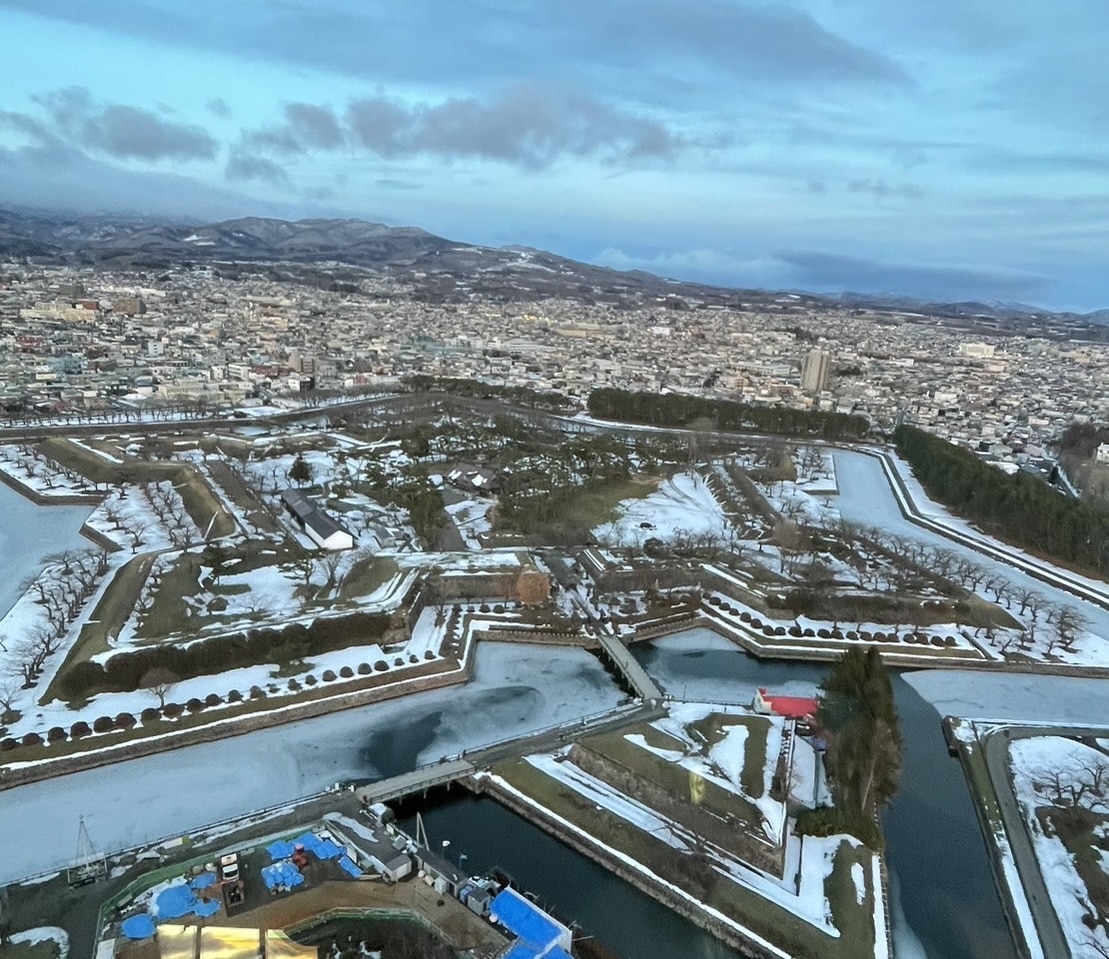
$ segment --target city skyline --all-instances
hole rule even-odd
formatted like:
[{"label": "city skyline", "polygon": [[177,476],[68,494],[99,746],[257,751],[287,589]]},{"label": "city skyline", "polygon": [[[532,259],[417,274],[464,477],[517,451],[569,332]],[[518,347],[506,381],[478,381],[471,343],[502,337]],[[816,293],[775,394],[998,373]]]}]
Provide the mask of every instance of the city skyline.
[{"label": "city skyline", "polygon": [[419,2],[400,9],[337,3],[324,8],[245,3],[219,10],[202,1],[185,10],[162,3],[2,3],[4,35],[19,39],[6,56],[0,111],[0,202],[101,211],[128,210],[215,220],[240,215],[345,216],[415,225],[452,238],[490,245],[525,244],[604,265],[735,286],[896,293],[940,299],[1001,299],[1057,309],[1091,310],[1109,305],[1105,277],[1105,135],[1099,98],[1107,70],[1098,54],[1107,27],[1096,3],[1075,3],[1060,13],[1026,2],[996,12],[981,3],[945,11],[863,0],[847,5],[818,0],[788,4],[700,3],[693,12],[667,0],[638,4],[607,2],[524,11],[496,2],[440,10]]}]

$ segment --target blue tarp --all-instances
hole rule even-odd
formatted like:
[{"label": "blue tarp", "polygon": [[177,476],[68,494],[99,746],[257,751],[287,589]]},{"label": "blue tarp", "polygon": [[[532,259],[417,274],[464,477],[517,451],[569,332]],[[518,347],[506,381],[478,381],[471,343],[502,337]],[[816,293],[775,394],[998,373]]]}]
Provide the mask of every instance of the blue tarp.
[{"label": "blue tarp", "polygon": [[555,943],[559,937],[561,931],[542,911],[511,889],[505,889],[494,898],[491,904],[490,913],[493,918],[512,932],[522,940],[540,947],[537,951],[541,953],[543,949]]},{"label": "blue tarp", "polygon": [[220,910],[221,906],[218,900],[213,899],[208,901],[202,901],[197,904],[194,909],[195,914],[199,917],[207,917],[213,915]]},{"label": "blue tarp", "polygon": [[547,955],[544,959],[573,959],[570,955],[560,947],[554,947]]},{"label": "blue tarp", "polygon": [[197,898],[189,884],[182,883],[166,888],[157,895],[154,902],[154,911],[159,919],[179,919],[191,914],[199,916],[209,916],[220,910],[220,902],[217,898],[206,902]]},{"label": "blue tarp", "polygon": [[330,840],[321,840],[316,847],[314,851],[316,856],[321,860],[325,860],[337,858],[343,855],[343,848],[339,846]]},{"label": "blue tarp", "polygon": [[261,871],[262,878],[267,888],[272,889],[282,885],[291,888],[299,885],[305,881],[297,868],[291,861],[285,860],[263,867]]},{"label": "blue tarp", "polygon": [[535,959],[539,954],[538,948],[532,944],[519,939],[511,947],[508,952],[504,955],[503,959]]},{"label": "blue tarp", "polygon": [[208,888],[216,882],[216,877],[215,873],[209,872],[205,872],[191,880],[189,886],[195,890],[200,890]]},{"label": "blue tarp", "polygon": [[342,855],[338,862],[339,866],[346,872],[353,877],[359,877],[363,875],[363,872],[347,855]]},{"label": "blue tarp", "polygon": [[295,846],[301,846],[306,850],[315,853],[322,840],[317,836],[310,832],[306,832],[292,841]]},{"label": "blue tarp", "polygon": [[168,887],[160,892],[155,899],[155,910],[159,919],[177,919],[192,913],[198,902],[193,892],[187,884],[182,884]]},{"label": "blue tarp", "polygon": [[141,940],[153,936],[156,930],[155,922],[149,914],[143,913],[124,920],[121,927],[124,935],[130,940]]},{"label": "blue tarp", "polygon": [[293,843],[283,840],[278,840],[267,846],[267,852],[270,856],[272,860],[277,861],[291,857],[295,851]]}]

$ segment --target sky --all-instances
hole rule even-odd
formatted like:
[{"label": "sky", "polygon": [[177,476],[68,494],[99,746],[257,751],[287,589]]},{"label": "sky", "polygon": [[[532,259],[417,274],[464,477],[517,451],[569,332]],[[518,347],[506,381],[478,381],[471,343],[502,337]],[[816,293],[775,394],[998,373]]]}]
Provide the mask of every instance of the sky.
[{"label": "sky", "polygon": [[761,0],[189,0],[0,0],[0,205],[85,211],[145,213],[207,221],[243,216],[357,217],[488,245],[525,245],[608,266],[741,287],[896,293],[938,299],[998,300],[1080,311],[1109,307],[1109,12],[1104,0]]}]

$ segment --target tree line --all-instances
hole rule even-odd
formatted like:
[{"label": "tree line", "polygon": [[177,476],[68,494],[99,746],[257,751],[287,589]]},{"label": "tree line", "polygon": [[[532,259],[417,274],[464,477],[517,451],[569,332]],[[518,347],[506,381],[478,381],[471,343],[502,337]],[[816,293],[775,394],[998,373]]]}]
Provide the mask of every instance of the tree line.
[{"label": "tree line", "polygon": [[130,692],[142,687],[144,678],[153,671],[164,670],[182,680],[265,663],[287,663],[334,650],[379,641],[391,624],[390,614],[360,612],[338,617],[319,618],[309,624],[291,623],[279,629],[257,629],[234,636],[213,638],[183,646],[169,644],[116,653],[103,663],[87,659],[76,664],[60,680],[60,691],[67,700],[84,700],[103,692]]},{"label": "tree line", "polygon": [[1109,510],[1063,495],[1035,477],[1020,473],[1010,476],[971,453],[923,430],[903,425],[894,430],[894,440],[898,453],[907,461],[928,494],[962,516],[980,524],[1010,542],[1069,565],[1103,576],[1109,573]]},{"label": "tree line", "polygon": [[698,421],[708,422],[710,429],[719,431],[767,433],[830,440],[860,440],[867,436],[870,426],[866,417],[829,411],[800,410],[779,406],[755,406],[729,400],[713,399],[673,393],[661,394],[629,391],[606,387],[592,390],[588,402],[589,413],[598,417],[661,427],[690,427]]}]

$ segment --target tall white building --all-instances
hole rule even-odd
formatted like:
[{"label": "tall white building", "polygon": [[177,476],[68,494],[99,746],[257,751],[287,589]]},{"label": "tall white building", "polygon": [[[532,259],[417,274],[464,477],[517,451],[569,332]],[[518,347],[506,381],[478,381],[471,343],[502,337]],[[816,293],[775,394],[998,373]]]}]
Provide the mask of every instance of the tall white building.
[{"label": "tall white building", "polygon": [[828,351],[820,350],[811,350],[804,359],[801,372],[801,390],[814,393],[820,392],[827,388],[830,372],[831,355]]}]

